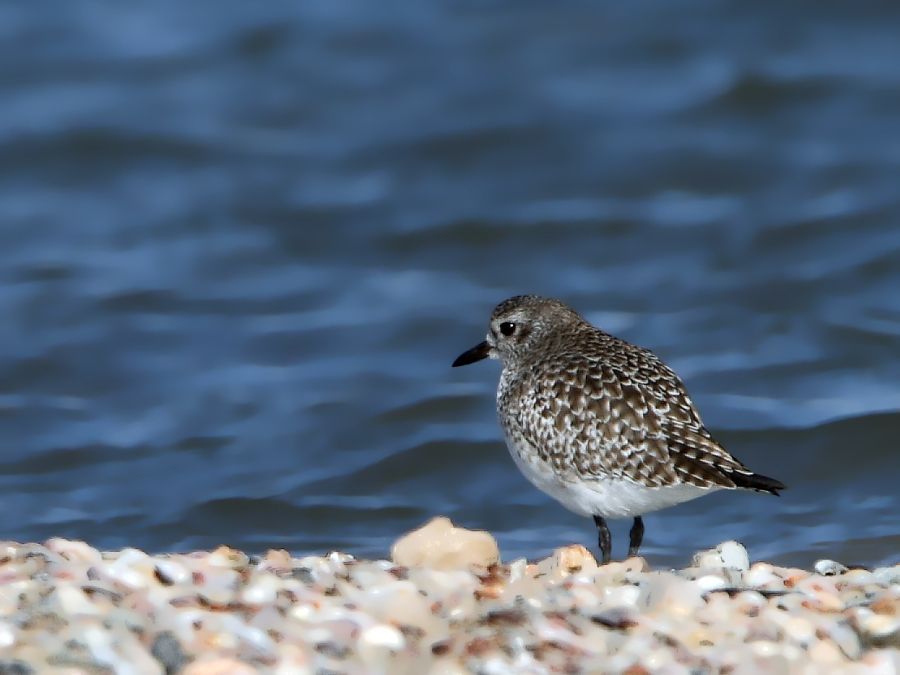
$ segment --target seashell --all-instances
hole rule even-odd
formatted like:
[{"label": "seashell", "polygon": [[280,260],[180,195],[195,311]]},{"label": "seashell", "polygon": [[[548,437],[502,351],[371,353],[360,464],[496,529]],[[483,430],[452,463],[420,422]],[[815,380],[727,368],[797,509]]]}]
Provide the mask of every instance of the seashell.
[{"label": "seashell", "polygon": [[249,563],[249,558],[245,553],[227,546],[220,546],[205,557],[204,561],[207,566],[238,570],[246,568]]},{"label": "seashell", "polygon": [[713,569],[722,568],[743,571],[749,570],[749,556],[745,547],[736,541],[730,540],[719,544],[716,548],[694,554],[692,565],[702,569]]},{"label": "seashell", "polygon": [[474,565],[485,567],[499,562],[499,551],[496,541],[489,533],[482,531],[473,531],[455,527],[446,517],[438,517],[416,530],[409,533],[397,541],[392,548],[391,557],[396,564],[408,567],[425,567],[444,570],[463,569]]},{"label": "seashell", "polygon": [[48,550],[61,556],[66,560],[72,562],[77,562],[90,565],[99,564],[102,562],[102,557],[99,551],[82,541],[74,540],[68,540],[60,538],[51,538],[44,544]]},{"label": "seashell", "polygon": [[823,559],[817,561],[814,566],[815,573],[825,576],[833,576],[843,574],[849,570],[845,565],[829,559]]}]

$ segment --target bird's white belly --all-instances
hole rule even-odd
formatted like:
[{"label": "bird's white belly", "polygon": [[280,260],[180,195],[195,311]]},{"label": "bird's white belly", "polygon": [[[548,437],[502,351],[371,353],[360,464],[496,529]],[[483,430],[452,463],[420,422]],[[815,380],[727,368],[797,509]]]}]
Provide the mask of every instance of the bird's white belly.
[{"label": "bird's white belly", "polygon": [[588,517],[598,515],[607,518],[622,518],[633,517],[678,504],[707,494],[720,488],[706,488],[685,484],[662,487],[647,487],[633,480],[596,477],[565,479],[557,475],[549,464],[541,460],[536,452],[526,442],[519,445],[507,437],[507,446],[517,466],[529,481],[538,488],[555,499],[572,512]]}]

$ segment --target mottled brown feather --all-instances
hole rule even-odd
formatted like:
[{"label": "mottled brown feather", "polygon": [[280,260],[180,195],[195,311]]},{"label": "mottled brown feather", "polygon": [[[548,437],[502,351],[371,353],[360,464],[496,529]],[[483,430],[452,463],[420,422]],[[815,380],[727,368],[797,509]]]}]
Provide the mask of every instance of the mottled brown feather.
[{"label": "mottled brown feather", "polygon": [[687,484],[702,487],[735,488],[736,479],[755,475],[714,440],[703,423],[680,378],[651,352],[609,335],[581,320],[575,320],[549,336],[536,358],[503,379],[497,396],[501,422],[512,436],[524,438],[561,479],[598,478],[624,479],[655,487]]}]

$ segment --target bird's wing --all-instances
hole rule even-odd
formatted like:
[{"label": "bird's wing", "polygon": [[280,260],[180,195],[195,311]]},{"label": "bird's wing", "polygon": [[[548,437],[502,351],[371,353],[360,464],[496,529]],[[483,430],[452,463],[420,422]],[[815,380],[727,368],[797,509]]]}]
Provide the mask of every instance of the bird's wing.
[{"label": "bird's wing", "polygon": [[553,424],[523,425],[533,430],[532,446],[551,450],[548,459],[559,477],[565,479],[567,473],[634,480],[653,487],[687,484],[703,487],[737,487],[733,475],[754,475],[713,439],[702,423],[683,385],[677,375],[654,357],[654,362],[631,363],[626,369],[617,364],[594,362],[587,367],[568,368],[556,378],[542,378],[542,383],[535,383],[529,397]]},{"label": "bird's wing", "polygon": [[684,483],[701,487],[720,487],[733,488],[742,482],[741,477],[753,476],[753,472],[732,456],[716,441],[708,433],[704,428],[696,429],[677,422],[670,422],[666,425],[667,433],[667,445],[669,457],[680,483]]}]

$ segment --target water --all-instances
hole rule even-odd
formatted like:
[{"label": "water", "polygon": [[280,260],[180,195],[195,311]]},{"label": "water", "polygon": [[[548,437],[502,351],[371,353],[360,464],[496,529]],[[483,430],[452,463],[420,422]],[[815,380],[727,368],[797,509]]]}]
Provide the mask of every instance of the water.
[{"label": "water", "polygon": [[[692,551],[732,537],[745,541],[754,557],[805,565],[823,555],[862,565],[900,561],[900,388],[900,80],[897,3],[770,3],[645,1],[610,7],[584,2],[215,2],[61,0],[0,7],[0,483],[4,495],[0,537],[16,539],[83,538],[98,546],[182,550],[228,543],[256,551],[276,545],[300,553],[332,549],[383,556],[396,535],[439,513],[498,535],[505,557],[545,555],[555,545],[596,540],[592,524],[565,511],[526,483],[506,453],[493,413],[496,363],[451,370],[452,358],[482,338],[490,307],[508,295],[533,291],[566,299],[610,332],[654,349],[684,377],[710,428],[738,458],[791,486],[780,499],[752,494],[718,494],[647,517],[646,552],[656,564],[683,564]],[[614,527],[615,553],[623,554],[628,522]]]}]

